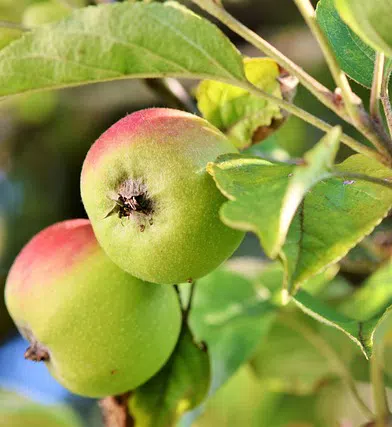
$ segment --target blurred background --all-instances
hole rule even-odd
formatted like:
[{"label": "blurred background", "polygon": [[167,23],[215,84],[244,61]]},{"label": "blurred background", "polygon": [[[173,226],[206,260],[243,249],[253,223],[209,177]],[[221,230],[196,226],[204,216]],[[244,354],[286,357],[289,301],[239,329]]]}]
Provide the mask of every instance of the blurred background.
[{"label": "blurred background", "polygon": [[[151,106],[173,106],[173,100],[160,90],[159,82],[129,80],[87,86],[64,90],[18,96],[0,103],[0,287],[3,288],[8,271],[16,255],[32,236],[45,227],[57,221],[85,216],[79,190],[79,179],[82,162],[89,147],[104,130],[128,113]],[[27,345],[18,334],[0,297],[0,426],[101,426],[100,415],[95,401],[73,396],[51,379],[44,366],[23,360],[23,354]],[[224,0],[225,5],[233,15],[265,38],[329,87],[334,88],[320,52],[291,0]],[[283,396],[265,392],[253,384],[248,368],[243,368],[216,398],[218,410],[212,411],[211,418],[200,422],[202,426],[256,425],[246,418],[255,406],[263,418],[263,408],[285,404],[289,415],[291,406],[302,404],[305,412],[314,404],[306,397],[293,403],[289,394]],[[253,153],[262,153],[267,149],[287,151],[291,156],[299,157],[319,139],[321,133],[292,116],[285,126],[267,140],[252,148]],[[0,0],[0,19],[30,26],[37,24],[31,16],[26,15],[26,9],[34,3],[50,3],[44,0]],[[332,123],[340,123],[333,114],[326,110],[303,89],[299,88],[296,100],[297,104]],[[235,257],[263,257],[259,244],[255,237],[248,235]],[[0,48],[21,34],[17,29],[0,28]],[[228,31],[231,39],[246,56],[258,56],[262,55]],[[236,418],[222,410],[222,403],[232,399],[235,394],[237,399],[232,405],[236,410]],[[312,420],[293,421],[288,415],[286,426],[295,427],[316,425]],[[196,82],[184,80],[183,84],[191,95]],[[364,89],[355,87],[364,99],[368,95]],[[238,390],[248,390],[238,401]],[[349,154],[344,149],[341,158]]]}]

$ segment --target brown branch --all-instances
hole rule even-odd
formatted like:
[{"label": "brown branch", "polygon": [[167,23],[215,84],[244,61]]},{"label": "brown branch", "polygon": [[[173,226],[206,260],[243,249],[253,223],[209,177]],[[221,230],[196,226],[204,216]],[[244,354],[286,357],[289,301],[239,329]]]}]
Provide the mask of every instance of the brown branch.
[{"label": "brown branch", "polygon": [[128,401],[131,395],[131,392],[129,392],[119,396],[110,396],[103,399],[99,402],[103,417],[105,427],[134,427],[135,425],[134,419],[132,417],[129,413],[128,408]]}]

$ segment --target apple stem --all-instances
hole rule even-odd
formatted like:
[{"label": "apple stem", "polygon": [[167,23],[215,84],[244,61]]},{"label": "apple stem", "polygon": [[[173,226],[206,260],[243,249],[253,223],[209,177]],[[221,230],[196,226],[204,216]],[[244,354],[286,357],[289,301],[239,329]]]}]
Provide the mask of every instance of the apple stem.
[{"label": "apple stem", "polygon": [[28,348],[25,353],[24,355],[24,359],[36,362],[49,361],[50,357],[48,349],[44,347],[41,343],[37,342],[33,342]]},{"label": "apple stem", "polygon": [[194,281],[189,282],[191,283],[189,297],[187,305],[183,313],[184,319],[187,323],[189,316],[190,312],[192,308],[192,303],[194,295],[196,284],[196,282]]},{"label": "apple stem", "polygon": [[102,413],[105,427],[135,427],[135,422],[133,418],[130,414],[128,408],[128,402],[131,395],[131,391],[126,393],[118,396],[110,396],[103,399],[99,403]]}]

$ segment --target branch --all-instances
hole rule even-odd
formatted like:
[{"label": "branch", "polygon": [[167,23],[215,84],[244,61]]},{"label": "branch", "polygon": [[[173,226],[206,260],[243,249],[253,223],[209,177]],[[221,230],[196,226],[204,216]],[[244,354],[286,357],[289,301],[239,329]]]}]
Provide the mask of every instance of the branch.
[{"label": "branch", "polygon": [[[236,84],[242,87],[255,95],[277,104],[284,110],[300,118],[310,124],[326,132],[327,132],[334,127],[297,106],[286,101],[268,94],[250,83],[243,83],[237,82]],[[342,134],[341,141],[342,142],[355,151],[364,155],[375,159],[381,163],[390,166],[390,160],[384,155],[376,151],[357,141],[353,138],[345,134]]]},{"label": "branch", "polygon": [[134,427],[135,424],[133,419],[128,410],[128,403],[131,393],[129,392],[119,396],[110,396],[103,399],[99,402],[100,408],[101,408],[105,427]]},{"label": "branch", "polygon": [[197,108],[188,92],[178,80],[173,78],[162,78],[158,79],[144,79],[146,86],[164,100],[167,105],[172,108],[175,108],[193,113],[197,113]]},{"label": "branch", "polygon": [[[317,99],[343,119],[353,125],[350,118],[343,107],[342,103],[337,102],[336,95],[330,91],[296,64],[271,45],[257,34],[246,27],[227,12],[217,0],[191,0],[197,5],[209,13],[248,42],[273,59],[295,77],[297,77],[301,84],[309,90]],[[368,118],[366,113],[363,109],[359,109],[361,124],[358,130],[374,144],[380,147],[387,145],[391,142],[388,136],[378,128],[373,125]],[[385,153],[388,158],[389,154]]]},{"label": "branch", "polygon": [[323,53],[336,85],[340,89],[346,110],[351,120],[352,124],[371,141],[378,151],[389,157],[392,153],[392,142],[384,135],[380,135],[380,129],[373,126],[368,119],[362,105],[362,101],[353,93],[346,75],[341,69],[334,52],[326,36],[319,25],[316,18],[316,14],[310,0],[294,0],[304,19],[310,29],[317,40]]},{"label": "branch", "polygon": [[217,4],[216,0],[191,0],[201,8],[206,11],[244,39],[277,62],[282,67],[292,75],[298,78],[299,82],[313,94],[316,98],[330,109],[343,118],[347,119],[343,110],[340,104],[335,102],[335,95],[329,89],[324,86],[273,46],[257,34],[248,28],[232,16],[223,8],[221,4]]}]

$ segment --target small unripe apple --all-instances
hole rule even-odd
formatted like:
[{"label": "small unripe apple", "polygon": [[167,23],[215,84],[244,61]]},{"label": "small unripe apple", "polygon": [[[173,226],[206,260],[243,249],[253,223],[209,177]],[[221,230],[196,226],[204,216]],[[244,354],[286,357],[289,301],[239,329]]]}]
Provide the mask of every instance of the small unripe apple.
[{"label": "small unripe apple", "polygon": [[83,202],[99,242],[110,258],[122,268],[138,278],[161,284],[177,283],[194,280],[207,274],[231,256],[242,240],[244,233],[229,228],[220,221],[219,210],[225,199],[206,170],[207,163],[215,160],[220,154],[238,152],[229,140],[218,130],[205,120],[191,114],[171,109],[153,108],[136,112],[117,122],[94,143],[86,156],[81,177],[81,191]]},{"label": "small unripe apple", "polygon": [[46,1],[30,5],[25,11],[23,15],[22,20],[23,25],[28,28],[32,28],[40,26],[49,23],[57,21],[69,15],[72,9],[66,7],[62,5],[56,1]]},{"label": "small unripe apple", "polygon": [[172,353],[179,335],[181,324],[181,313],[176,293],[173,287],[166,287],[144,282],[128,274],[116,266],[98,245],[91,226],[88,220],[70,220],[53,225],[38,233],[24,248],[15,260],[6,282],[5,294],[7,307],[20,332],[30,341],[30,346],[25,355],[29,360],[44,361],[52,375],[63,385],[74,393],[92,397],[120,394],[135,388],[146,381],[162,367]]}]

